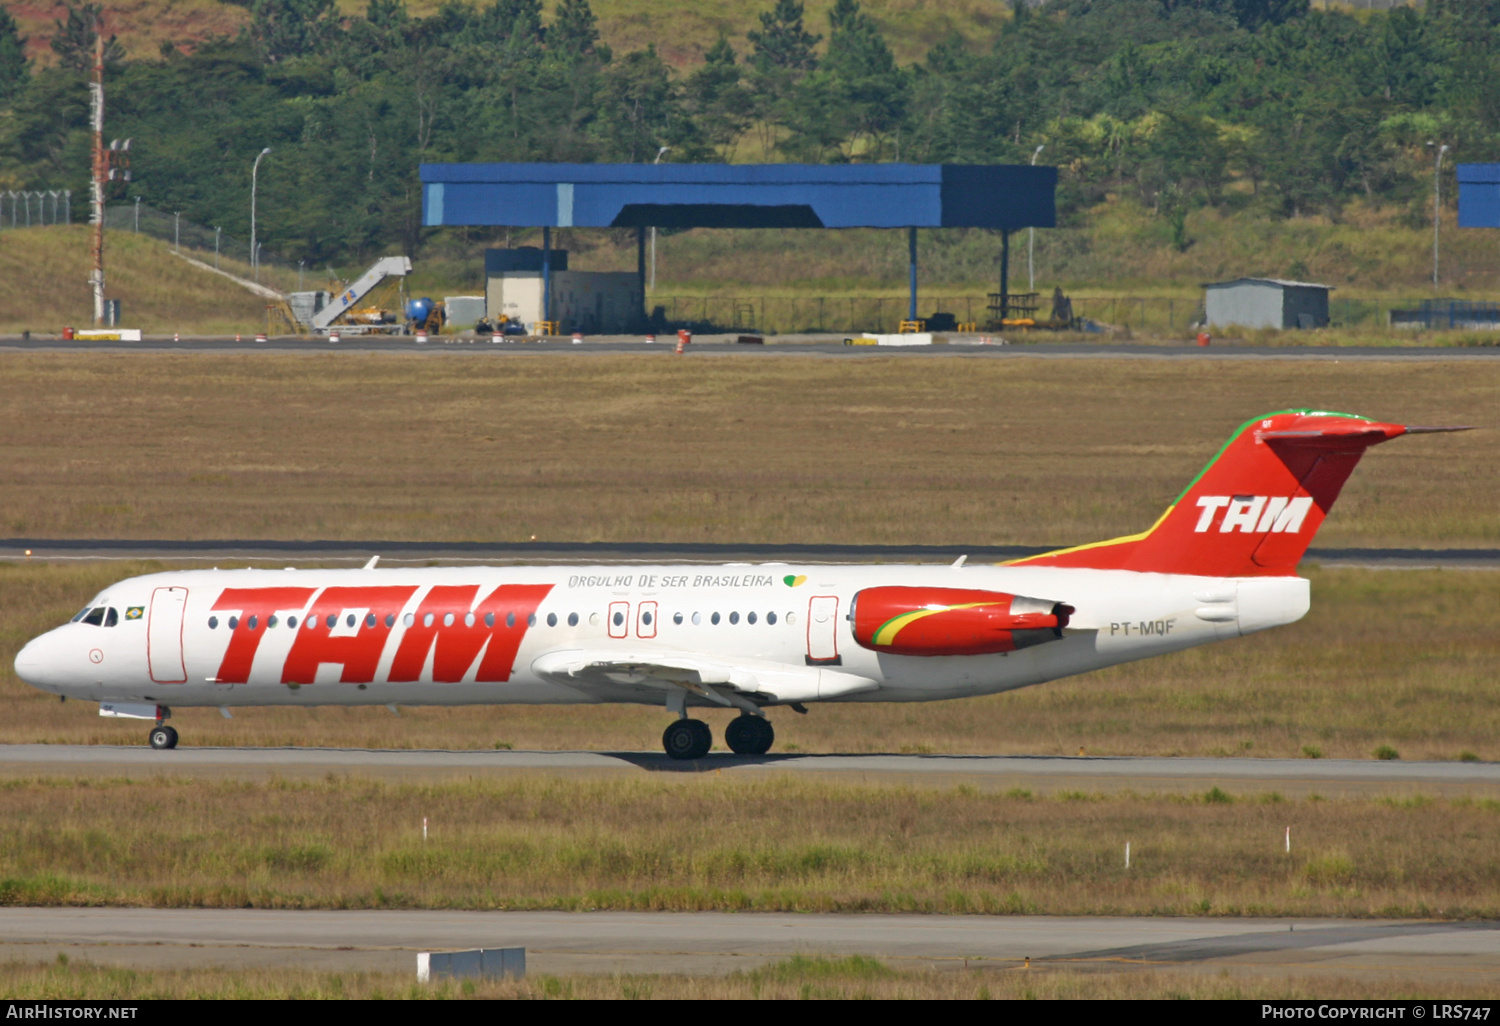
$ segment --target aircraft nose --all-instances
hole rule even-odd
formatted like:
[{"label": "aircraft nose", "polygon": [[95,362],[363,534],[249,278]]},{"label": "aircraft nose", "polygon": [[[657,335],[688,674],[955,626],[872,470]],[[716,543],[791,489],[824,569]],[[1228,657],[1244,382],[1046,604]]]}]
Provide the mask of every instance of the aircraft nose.
[{"label": "aircraft nose", "polygon": [[29,642],[16,654],[14,668],[18,677],[29,684],[37,685],[46,684],[48,661],[46,653],[48,636],[44,635]]}]

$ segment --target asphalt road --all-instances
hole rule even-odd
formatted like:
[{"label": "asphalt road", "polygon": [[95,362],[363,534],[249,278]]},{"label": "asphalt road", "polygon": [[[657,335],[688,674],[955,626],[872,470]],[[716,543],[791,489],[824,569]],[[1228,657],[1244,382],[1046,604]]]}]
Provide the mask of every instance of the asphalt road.
[{"label": "asphalt road", "polygon": [[[1048,358],[1125,358],[1203,360],[1229,359],[1426,361],[1431,360],[1500,361],[1500,347],[1440,347],[1418,346],[1364,347],[1310,346],[1271,347],[1219,342],[1206,348],[1191,344],[1021,342],[1008,345],[946,344],[926,346],[845,346],[838,336],[778,336],[766,345],[740,345],[729,336],[699,336],[689,347],[689,355],[814,356],[854,359],[888,356],[923,358],[962,356],[985,358],[1037,357]],[[95,352],[147,352],[180,351],[206,353],[291,352],[375,352],[505,354],[543,353],[581,355],[608,353],[673,354],[676,341],[664,335],[658,343],[646,343],[637,336],[600,336],[576,345],[565,339],[525,342],[435,338],[423,345],[410,338],[348,336],[333,344],[325,338],[277,336],[259,344],[246,334],[240,342],[232,338],[153,338],[138,342],[65,341],[58,338],[0,337],[0,351]]]},{"label": "asphalt road", "polygon": [[542,772],[609,774],[715,772],[749,780],[768,773],[829,774],[865,779],[945,786],[960,780],[995,789],[1022,786],[1042,791],[1059,789],[1100,791],[1199,792],[1217,785],[1237,793],[1274,791],[1328,795],[1370,793],[1475,794],[1500,797],[1500,763],[1221,758],[997,756],[876,754],[858,755],[771,754],[751,757],[717,752],[695,762],[674,761],[660,752],[512,751],[193,747],[189,729],[180,748],[159,752],[146,747],[144,722],[139,746],[21,744],[0,745],[0,775],[58,774],[105,775],[158,773],[182,776],[265,778],[274,775],[349,772],[379,776],[471,776],[475,773]]},{"label": "asphalt road", "polygon": [[[951,562],[962,555],[974,562],[995,562],[1038,554],[1060,546],[920,546],[611,542],[423,542],[367,540],[320,540],[298,541],[231,539],[193,540],[163,539],[78,539],[0,538],[0,559],[74,560],[151,559],[178,561],[265,561],[280,565],[288,561],[364,562],[377,553],[385,564],[440,562],[517,562],[526,563],[791,561],[796,562]],[[1304,561],[1315,564],[1417,568],[1433,567],[1500,569],[1500,549],[1421,549],[1315,548],[1308,551]]]},{"label": "asphalt road", "polygon": [[190,910],[13,907],[0,909],[0,958],[52,962],[60,952],[102,964],[140,968],[293,966],[319,970],[414,971],[417,951],[525,946],[529,973],[724,973],[799,954],[874,956],[898,967],[1019,969],[1028,958],[1036,969],[1191,967],[1216,971],[1244,967],[1262,974],[1308,972],[1472,980],[1500,969],[1500,923],[1313,919],[1228,919],[723,913]]}]

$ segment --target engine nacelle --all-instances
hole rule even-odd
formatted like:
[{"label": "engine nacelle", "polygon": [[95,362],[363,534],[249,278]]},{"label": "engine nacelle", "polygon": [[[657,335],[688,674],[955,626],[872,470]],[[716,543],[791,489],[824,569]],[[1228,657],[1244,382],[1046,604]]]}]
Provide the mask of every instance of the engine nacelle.
[{"label": "engine nacelle", "polygon": [[1061,638],[1073,608],[1058,602],[976,589],[889,586],[863,589],[855,595],[850,614],[855,639],[861,646],[883,653],[914,656],[943,656],[994,654],[1018,650]]}]

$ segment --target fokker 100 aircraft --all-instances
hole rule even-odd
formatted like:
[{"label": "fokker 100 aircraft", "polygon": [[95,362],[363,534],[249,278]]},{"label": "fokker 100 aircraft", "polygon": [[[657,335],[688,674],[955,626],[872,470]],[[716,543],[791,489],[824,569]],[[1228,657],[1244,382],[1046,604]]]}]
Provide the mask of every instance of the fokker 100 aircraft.
[{"label": "fokker 100 aircraft", "polygon": [[72,620],[25,645],[14,661],[19,677],[50,693],[100,703],[101,714],[152,719],[151,747],[174,748],[178,733],[164,722],[176,706],[367,705],[556,704],[622,702],[664,706],[674,717],[662,739],[672,758],[699,759],[712,747],[711,729],[688,710],[716,706],[740,711],[724,733],[735,753],[764,754],[774,743],[767,709],[834,701],[932,701],[996,693],[1292,623],[1309,610],[1309,582],[1295,575],[1297,564],[1365,449],[1403,434],[1462,428],[1414,428],[1338,413],[1288,409],[1245,422],[1153,526],[1142,533],[994,565],[789,565],[531,566],[395,569],[218,570],[172,571],[127,579],[105,589]]}]

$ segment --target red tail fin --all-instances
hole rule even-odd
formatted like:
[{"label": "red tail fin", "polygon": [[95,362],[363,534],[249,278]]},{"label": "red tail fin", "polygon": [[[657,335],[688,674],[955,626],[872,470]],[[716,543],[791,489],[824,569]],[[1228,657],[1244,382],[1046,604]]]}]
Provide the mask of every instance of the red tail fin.
[{"label": "red tail fin", "polygon": [[1169,509],[1145,533],[1017,560],[1017,565],[1039,565],[1217,576],[1259,576],[1292,574],[1355,466],[1368,447],[1411,432],[1460,430],[1464,428],[1411,428],[1346,414],[1292,409],[1259,417],[1243,424]]}]

